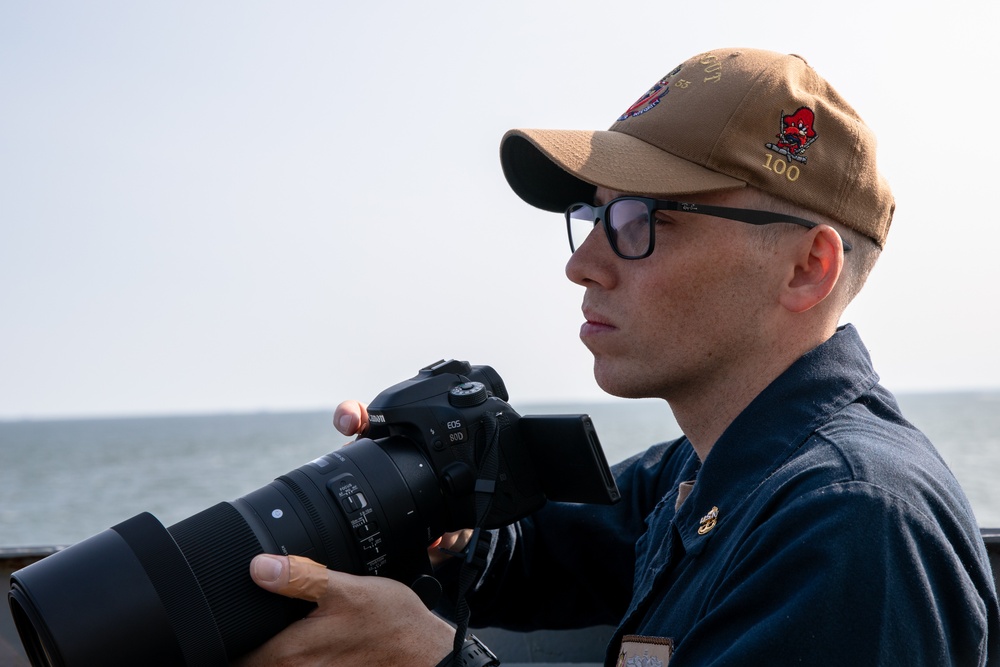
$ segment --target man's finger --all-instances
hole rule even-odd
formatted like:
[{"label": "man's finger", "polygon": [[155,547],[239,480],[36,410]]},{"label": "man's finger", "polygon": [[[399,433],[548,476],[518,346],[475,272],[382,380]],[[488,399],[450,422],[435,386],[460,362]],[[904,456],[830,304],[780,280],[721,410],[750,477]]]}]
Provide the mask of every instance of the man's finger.
[{"label": "man's finger", "polygon": [[255,557],[251,564],[251,575],[256,583],[267,590],[290,597],[316,602],[328,592],[329,572],[325,566],[309,559],[298,556],[279,556],[267,554],[262,554]]},{"label": "man's finger", "polygon": [[368,430],[369,422],[366,406],[358,401],[354,400],[348,400],[340,403],[337,407],[334,414],[334,424],[338,431],[347,436],[356,435],[362,435]]}]

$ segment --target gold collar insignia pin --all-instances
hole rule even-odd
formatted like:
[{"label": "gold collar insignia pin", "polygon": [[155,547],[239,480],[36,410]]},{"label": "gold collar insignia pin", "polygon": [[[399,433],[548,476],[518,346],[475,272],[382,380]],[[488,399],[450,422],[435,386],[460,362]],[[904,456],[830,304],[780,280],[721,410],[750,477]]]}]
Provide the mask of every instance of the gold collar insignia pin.
[{"label": "gold collar insignia pin", "polygon": [[711,531],[716,526],[719,514],[718,507],[713,506],[710,512],[701,518],[699,522],[698,535],[704,535]]}]

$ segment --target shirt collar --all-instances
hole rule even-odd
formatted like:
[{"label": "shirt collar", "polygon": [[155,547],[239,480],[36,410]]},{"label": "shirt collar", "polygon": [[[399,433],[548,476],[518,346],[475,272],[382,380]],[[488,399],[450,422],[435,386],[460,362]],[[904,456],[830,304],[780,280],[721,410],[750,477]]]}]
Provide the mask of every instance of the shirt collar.
[{"label": "shirt collar", "polygon": [[698,473],[697,485],[677,512],[676,521],[686,552],[699,552],[714,530],[725,522],[727,511],[734,510],[798,448],[805,439],[832,416],[877,384],[878,380],[867,351],[854,327],[848,324],[838,330],[831,338],[799,359],[760,393],[730,425],[714,445]]}]

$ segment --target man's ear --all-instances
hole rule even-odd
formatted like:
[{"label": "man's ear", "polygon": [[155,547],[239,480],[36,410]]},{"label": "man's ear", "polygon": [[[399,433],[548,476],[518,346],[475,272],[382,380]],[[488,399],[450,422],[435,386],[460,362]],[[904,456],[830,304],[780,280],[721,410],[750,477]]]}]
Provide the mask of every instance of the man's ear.
[{"label": "man's ear", "polygon": [[787,279],[782,286],[780,301],[781,305],[791,312],[797,313],[804,312],[820,303],[832,293],[842,273],[844,257],[842,240],[836,230],[827,225],[820,225],[809,230],[793,247],[789,249],[791,264]]}]

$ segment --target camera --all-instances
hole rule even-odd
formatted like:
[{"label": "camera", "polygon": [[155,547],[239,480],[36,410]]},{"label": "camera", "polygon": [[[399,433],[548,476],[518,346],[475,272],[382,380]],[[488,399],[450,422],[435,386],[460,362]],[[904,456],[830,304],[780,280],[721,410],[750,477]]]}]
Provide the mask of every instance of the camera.
[{"label": "camera", "polygon": [[590,419],[585,415],[520,415],[510,407],[502,379],[491,367],[444,359],[420,370],[416,376],[382,391],[368,406],[370,425],[365,435],[343,448],[320,457],[231,502],[220,503],[166,528],[150,513],[142,513],[12,574],[8,601],[22,642],[33,667],[220,666],[251,650],[314,608],[314,604],[271,594],[256,586],[249,575],[249,561],[259,553],[301,555],[350,574],[387,576],[411,586],[429,603],[435,584],[426,549],[442,533],[470,527],[502,528],[540,508],[547,500],[611,504],[620,496]]}]

